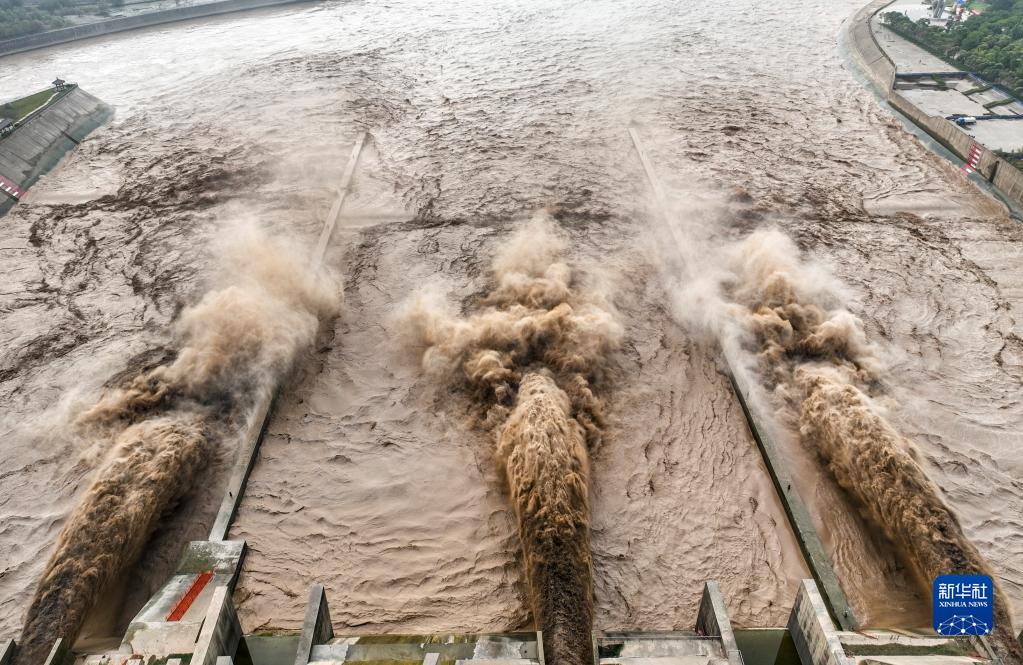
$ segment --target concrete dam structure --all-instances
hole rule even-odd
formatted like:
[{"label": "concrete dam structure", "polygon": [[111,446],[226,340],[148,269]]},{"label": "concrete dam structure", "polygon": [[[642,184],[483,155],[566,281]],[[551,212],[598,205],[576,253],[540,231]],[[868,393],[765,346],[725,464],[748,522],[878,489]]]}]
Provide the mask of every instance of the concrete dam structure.
[{"label": "concrete dam structure", "polygon": [[0,140],[0,176],[18,189],[10,192],[3,190],[3,196],[0,202],[0,215],[6,213],[37,180],[55,166],[90,133],[112,117],[114,109],[74,84],[71,89],[29,117],[24,119],[14,131]]},{"label": "concrete dam structure", "polygon": [[[173,574],[155,591],[113,643],[86,647],[78,641],[82,620],[65,633],[48,629],[45,611],[35,634],[31,619],[19,640],[0,643],[0,665],[253,665],[334,665],[364,663],[387,665],[564,665],[570,656],[587,665],[735,665],[764,662],[779,665],[849,665],[860,661],[904,665],[1006,663],[986,637],[934,637],[910,631],[875,629],[856,624],[798,497],[786,497],[787,511],[815,579],[801,579],[784,627],[733,630],[726,597],[715,580],[704,581],[696,614],[672,630],[593,630],[588,622],[573,632],[586,643],[553,649],[543,622],[531,631],[385,633],[335,632],[326,588],[319,582],[311,586],[300,631],[245,631],[237,610],[238,585],[250,547],[245,539],[228,537],[274,406],[273,396],[285,386],[283,376],[271,375],[250,409],[228,487],[207,540],[188,542]],[[88,495],[102,497],[85,513],[91,521],[125,484],[151,490],[194,472],[164,460],[138,475],[125,466],[122,480],[101,480]],[[362,132],[355,141],[330,212],[324,223],[310,262],[319,265],[335,233],[367,135]],[[88,544],[107,529],[123,538],[135,533],[143,544],[148,535],[123,521],[103,525],[74,517],[68,522],[85,530],[71,529],[64,548],[72,560],[87,556]],[[37,591],[37,599],[60,596],[78,570],[86,577],[105,566],[117,576],[132,564],[126,559],[111,568],[108,562],[118,557],[102,551],[99,556],[45,575],[40,590],[62,570],[71,571],[50,594]],[[745,396],[750,388],[734,385],[748,424],[770,465],[776,465],[766,449],[772,446]],[[111,600],[104,593],[80,592],[91,597],[84,611],[75,610],[75,590],[68,613],[102,614]],[[156,369],[138,387],[169,379],[173,368]],[[174,404],[162,417],[189,420],[184,407]],[[635,131],[631,135],[644,166],[651,166]],[[145,409],[137,395],[121,396],[142,413]],[[168,447],[182,451],[188,444],[183,437],[171,440]],[[97,409],[98,414],[123,408],[116,400]],[[344,593],[334,601],[335,610],[346,610]],[[780,492],[789,479],[784,475],[773,478]],[[647,173],[653,189],[661,188],[651,169]],[[497,266],[520,255],[516,251],[495,262]],[[521,287],[522,272],[507,282]],[[198,368],[188,364],[188,376],[195,379]],[[113,476],[117,463],[100,473]],[[519,240],[538,237],[532,229]],[[509,245],[519,251],[525,244],[513,242]],[[218,310],[228,302],[214,299]],[[540,282],[529,283],[531,295]],[[556,244],[551,237],[539,246]],[[480,328],[482,318],[469,322]],[[599,317],[587,319],[592,328]],[[494,329],[486,327],[488,341]]]},{"label": "concrete dam structure", "polygon": [[[695,13],[667,0],[638,3],[513,0],[485,4],[391,0],[386,3],[318,3],[131,32],[5,58],[0,88],[21,91],[64,71],[118,110],[116,118],[75,146],[111,109],[75,87],[37,93],[41,106],[0,142],[0,175],[15,188],[0,224],[6,283],[0,294],[0,458],[0,665],[801,665],[1022,663],[1003,646],[1013,618],[1000,616],[998,637],[937,637],[929,628],[930,572],[985,571],[954,517],[1006,587],[1002,608],[1023,595],[1023,536],[1013,520],[1023,494],[1014,460],[1023,413],[1018,397],[1017,260],[1023,235],[964,179],[934,190],[943,167],[851,76],[833,41],[862,0],[765,5],[739,0]],[[796,45],[779,26],[807,27]]]}]

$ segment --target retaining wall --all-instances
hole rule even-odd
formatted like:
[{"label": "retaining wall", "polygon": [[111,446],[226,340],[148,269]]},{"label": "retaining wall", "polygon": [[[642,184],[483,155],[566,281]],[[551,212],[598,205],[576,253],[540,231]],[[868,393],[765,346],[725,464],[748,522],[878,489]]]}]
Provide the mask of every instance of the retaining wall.
[{"label": "retaining wall", "polygon": [[877,42],[870,25],[870,20],[873,15],[888,5],[892,4],[893,0],[875,0],[854,14],[849,30],[849,40],[852,52],[871,81],[886,95],[892,88],[896,71],[895,64]]},{"label": "retaining wall", "polygon": [[1004,195],[1014,201],[1023,201],[1023,172],[1009,164],[998,158],[998,165],[992,182]]},{"label": "retaining wall", "polygon": [[0,41],[0,55],[7,55],[52,45],[134,29],[190,19],[216,15],[251,9],[296,3],[308,0],[221,0],[223,1],[194,6],[177,8],[128,17],[118,18],[30,35]]},{"label": "retaining wall", "polygon": [[[15,183],[23,190],[27,189],[54,166],[92,131],[112,117],[114,111],[102,101],[77,87],[28,119],[11,134],[0,140],[0,174]],[[0,211],[1,215],[14,204],[13,200],[0,195]]]},{"label": "retaining wall", "polygon": [[77,87],[40,112],[28,119],[10,135],[0,140],[0,173],[25,189],[56,164],[66,152],[72,149],[97,127],[111,117],[113,110],[95,97]]},{"label": "retaining wall", "polygon": [[[928,115],[900,94],[893,90],[889,96],[889,104],[912,121],[959,158],[965,161],[975,142],[974,138],[960,130],[956,125],[942,117]],[[1004,161],[997,154],[978,143],[978,147],[981,151],[981,157],[977,171],[987,179],[992,181],[999,167],[999,162]],[[1018,170],[1007,164],[1005,165],[1018,173]]]},{"label": "retaining wall", "polygon": [[[886,6],[892,4],[893,0],[874,0],[855,14],[849,29],[849,43],[852,54],[873,84],[877,86],[892,108],[904,115],[959,158],[966,161],[975,140],[951,122],[942,117],[927,114],[894,89],[896,66],[876,40],[870,25],[871,18]],[[1010,201],[1023,207],[1023,173],[992,151],[978,143],[981,155],[977,171]]]}]

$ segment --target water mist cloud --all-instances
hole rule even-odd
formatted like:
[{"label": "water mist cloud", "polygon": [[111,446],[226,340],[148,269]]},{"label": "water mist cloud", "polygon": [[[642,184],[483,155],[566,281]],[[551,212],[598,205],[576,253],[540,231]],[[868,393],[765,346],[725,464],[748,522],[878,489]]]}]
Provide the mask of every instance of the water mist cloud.
[{"label": "water mist cloud", "polygon": [[134,413],[154,408],[166,400],[185,399],[204,401],[227,398],[233,401],[252,399],[254,390],[271,390],[290,369],[299,350],[312,344],[320,322],[338,313],[342,296],[337,280],[322,271],[310,270],[305,251],[279,238],[272,239],[252,223],[234,227],[219,243],[220,287],[207,293],[198,303],[185,309],[175,324],[176,359],[143,374],[109,394],[81,417],[80,422],[103,422],[119,418],[131,418]]},{"label": "water mist cloud", "polygon": [[[867,340],[861,320],[844,307],[847,297],[839,283],[822,267],[804,259],[792,241],[778,231],[757,231],[742,241],[718,250],[719,268],[710,279],[680,288],[679,317],[691,327],[719,338],[733,371],[750,373],[769,393],[780,416],[797,429],[806,448],[814,451],[840,487],[854,499],[866,517],[881,529],[915,572],[921,585],[928,588],[936,575],[956,573],[992,574],[987,564],[963,532],[956,517],[916,460],[914,446],[891,426],[877,400],[885,397],[883,382],[887,370],[881,348]],[[1011,634],[1011,623],[1004,597],[1000,591],[998,602],[1002,649],[1018,656],[1019,646]]]},{"label": "water mist cloud", "polygon": [[321,322],[340,310],[340,287],[326,272],[311,270],[302,250],[246,224],[229,230],[219,248],[222,270],[218,286],[182,312],[174,327],[175,358],[114,388],[77,420],[82,430],[114,442],[91,485],[69,517],[60,534],[56,551],[48,562],[28,612],[16,661],[20,665],[36,665],[44,660],[55,639],[63,637],[73,644],[101,592],[136,562],[161,519],[189,491],[194,477],[214,453],[217,443],[235,434],[260,396],[270,393],[291,367],[299,352],[313,343]]},{"label": "water mist cloud", "polygon": [[589,448],[601,438],[604,405],[598,389],[605,377],[609,357],[622,341],[622,328],[608,299],[598,290],[583,288],[561,257],[568,245],[547,215],[541,213],[510,238],[493,262],[494,286],[480,304],[479,311],[467,317],[455,316],[436,295],[421,295],[407,306],[402,320],[410,340],[424,348],[422,361],[425,370],[439,381],[457,386],[471,396],[478,409],[477,425],[493,433],[517,518],[534,617],[543,634],[545,653],[552,663],[578,665],[592,663],[592,566],[589,535]]}]

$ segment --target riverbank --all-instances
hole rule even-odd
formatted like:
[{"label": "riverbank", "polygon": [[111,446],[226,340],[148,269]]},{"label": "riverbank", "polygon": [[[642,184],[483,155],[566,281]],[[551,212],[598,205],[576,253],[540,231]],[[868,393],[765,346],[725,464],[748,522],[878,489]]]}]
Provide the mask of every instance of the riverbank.
[{"label": "riverbank", "polygon": [[[966,165],[969,161],[976,166],[972,169],[993,185],[1010,206],[1023,206],[1023,172],[943,117],[930,115],[895,89],[895,79],[900,67],[878,39],[872,23],[883,8],[893,4],[893,0],[874,0],[854,15],[849,30],[849,45],[854,58],[885,101],[894,109],[909,119]],[[942,63],[946,71],[960,71],[953,65]]]},{"label": "riverbank", "polygon": [[192,19],[267,7],[304,2],[309,0],[221,0],[223,1],[178,8],[96,22],[0,41],[0,56],[8,55],[59,44],[141,28]]},{"label": "riverbank", "polygon": [[94,96],[73,85],[67,89],[53,92],[56,96],[18,121],[17,129],[0,140],[0,182],[10,183],[11,189],[4,188],[0,198],[0,215],[5,214],[38,179],[50,170],[91,132],[104,123],[113,115],[113,109]]}]

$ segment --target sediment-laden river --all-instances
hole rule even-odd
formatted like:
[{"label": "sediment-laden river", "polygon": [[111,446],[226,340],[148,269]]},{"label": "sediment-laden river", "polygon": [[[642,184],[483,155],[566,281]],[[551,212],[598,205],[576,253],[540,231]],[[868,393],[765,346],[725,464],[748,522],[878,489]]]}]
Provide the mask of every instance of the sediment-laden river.
[{"label": "sediment-laden river", "polygon": [[[596,627],[604,629],[691,628],[703,580],[719,580],[736,625],[781,625],[806,568],[710,341],[693,337],[676,322],[647,205],[650,196],[625,128],[638,124],[670,198],[673,218],[711,243],[737,240],[757,228],[778,227],[846,284],[846,306],[887,354],[887,418],[918,447],[921,461],[1023,612],[1023,465],[1015,451],[1023,441],[1021,229],[1002,209],[904,131],[853,77],[836,44],[843,24],[862,0],[718,3],[699,7],[666,1],[369,1],[302,5],[155,28],[0,59],[0,99],[31,91],[60,74],[117,108],[117,115],[0,222],[0,345],[0,635],[15,634],[55,537],[102,455],[102,447],[68,426],[75,413],[95,403],[102,385],[160,359],[175,315],[206,292],[218,263],[209,241],[237,220],[256,220],[271,232],[312,244],[358,131],[371,133],[329,262],[344,279],[345,304],[327,339],[304,357],[280,402],[232,533],[251,547],[235,598],[246,631],[299,627],[309,583],[326,584],[337,631],[505,630],[529,621],[515,526],[490,438],[466,422],[464,398],[429,379],[400,340],[402,303],[426,286],[466,312],[487,288],[491,260],[518,220],[548,206],[569,238],[568,262],[607,290],[624,326],[624,342],[613,363],[603,441],[590,455]],[[814,454],[793,438],[782,443],[857,614],[866,624],[927,625],[928,610],[895,552],[821,469]],[[124,623],[172,568],[184,540],[206,536],[233,451],[225,445],[186,500],[167,520],[127,586],[123,602],[86,634],[105,635]]]}]

